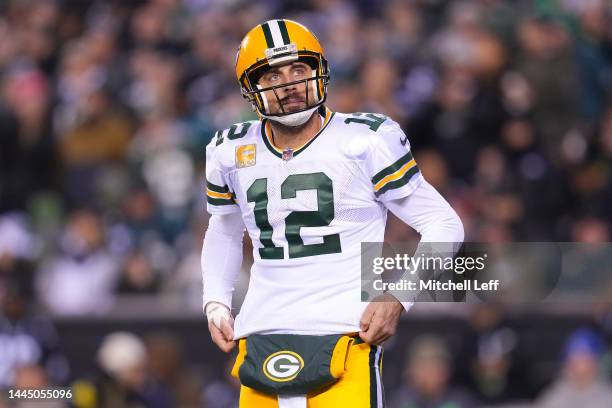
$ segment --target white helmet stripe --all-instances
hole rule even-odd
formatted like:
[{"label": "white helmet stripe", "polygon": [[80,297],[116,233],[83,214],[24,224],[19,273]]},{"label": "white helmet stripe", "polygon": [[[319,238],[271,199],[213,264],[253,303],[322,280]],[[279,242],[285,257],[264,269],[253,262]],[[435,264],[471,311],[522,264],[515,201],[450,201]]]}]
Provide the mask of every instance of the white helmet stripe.
[{"label": "white helmet stripe", "polygon": [[274,46],[275,47],[279,47],[283,45],[284,44],[278,20],[273,20],[269,22],[269,27],[272,35]]}]

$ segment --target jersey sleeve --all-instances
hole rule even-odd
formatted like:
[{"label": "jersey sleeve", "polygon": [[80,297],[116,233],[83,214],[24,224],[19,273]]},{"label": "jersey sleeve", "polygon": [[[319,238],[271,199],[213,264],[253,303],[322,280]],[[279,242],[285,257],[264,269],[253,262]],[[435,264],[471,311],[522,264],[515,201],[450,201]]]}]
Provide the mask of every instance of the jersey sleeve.
[{"label": "jersey sleeve", "polygon": [[216,138],[213,138],[206,148],[206,189],[207,211],[211,214],[227,214],[239,211],[239,207],[236,202],[234,192],[229,183],[225,172],[221,162],[218,157],[219,153],[216,148]]},{"label": "jersey sleeve", "polygon": [[410,144],[407,137],[398,124],[387,117],[373,137],[371,147],[366,165],[376,198],[383,203],[387,201],[408,196],[419,186],[423,179],[422,175],[410,149]]}]

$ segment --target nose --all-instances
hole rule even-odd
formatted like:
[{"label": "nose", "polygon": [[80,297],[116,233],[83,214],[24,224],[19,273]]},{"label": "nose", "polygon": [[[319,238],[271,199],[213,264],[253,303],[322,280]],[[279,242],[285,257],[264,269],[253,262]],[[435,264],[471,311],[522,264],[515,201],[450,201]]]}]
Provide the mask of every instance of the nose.
[{"label": "nose", "polygon": [[294,92],[297,88],[297,84],[288,84],[294,80],[288,75],[284,75],[283,78],[283,82],[287,84],[287,85],[282,88],[285,92]]},{"label": "nose", "polygon": [[[296,94],[298,91],[296,84],[291,84],[293,85],[284,85],[277,89],[277,96],[279,100],[283,100],[286,98]],[[283,82],[288,82],[291,81],[287,78],[283,78]]]}]

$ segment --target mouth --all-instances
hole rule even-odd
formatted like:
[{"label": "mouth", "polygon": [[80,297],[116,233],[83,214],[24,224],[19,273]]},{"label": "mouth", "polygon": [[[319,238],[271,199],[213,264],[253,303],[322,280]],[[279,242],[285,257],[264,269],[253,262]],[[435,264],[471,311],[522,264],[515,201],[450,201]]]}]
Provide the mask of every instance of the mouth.
[{"label": "mouth", "polygon": [[289,110],[295,110],[303,108],[305,104],[305,103],[304,99],[291,97],[292,98],[287,98],[281,101],[281,103],[284,109]]}]

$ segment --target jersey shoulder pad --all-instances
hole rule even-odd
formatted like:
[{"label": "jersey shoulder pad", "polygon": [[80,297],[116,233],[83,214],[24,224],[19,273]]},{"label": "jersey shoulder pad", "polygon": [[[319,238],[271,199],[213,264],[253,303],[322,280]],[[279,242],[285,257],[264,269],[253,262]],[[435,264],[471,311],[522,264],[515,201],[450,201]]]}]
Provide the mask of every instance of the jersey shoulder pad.
[{"label": "jersey shoulder pad", "polygon": [[378,133],[386,122],[393,122],[388,116],[379,113],[359,112],[354,113],[342,113],[337,114],[344,124],[351,127],[352,131],[364,131],[368,133]]},{"label": "jersey shoulder pad", "polygon": [[336,140],[340,140],[339,147],[348,158],[354,160],[364,160],[368,157],[378,144],[383,143],[387,133],[386,128],[397,124],[385,115],[377,113],[360,112],[352,113],[340,113],[336,112],[335,117],[333,131],[336,132]]},{"label": "jersey shoulder pad", "polygon": [[341,125],[348,126],[346,134],[350,135],[351,142],[361,139],[366,143],[373,146],[388,140],[385,139],[399,139],[402,145],[407,145],[407,139],[399,124],[386,115],[378,113],[356,112],[358,113],[343,113],[338,116],[341,118]]},{"label": "jersey shoulder pad", "polygon": [[211,142],[215,147],[225,144],[243,143],[244,141],[252,138],[258,134],[259,128],[261,126],[261,122],[257,120],[252,120],[250,121],[236,123],[225,129],[216,131]]},{"label": "jersey shoulder pad", "polygon": [[246,142],[256,143],[254,140],[260,130],[261,122],[257,120],[236,123],[225,129],[216,131],[213,137],[206,148],[207,157],[215,157],[219,163],[229,166],[231,161],[233,164],[236,144],[243,144]]}]

